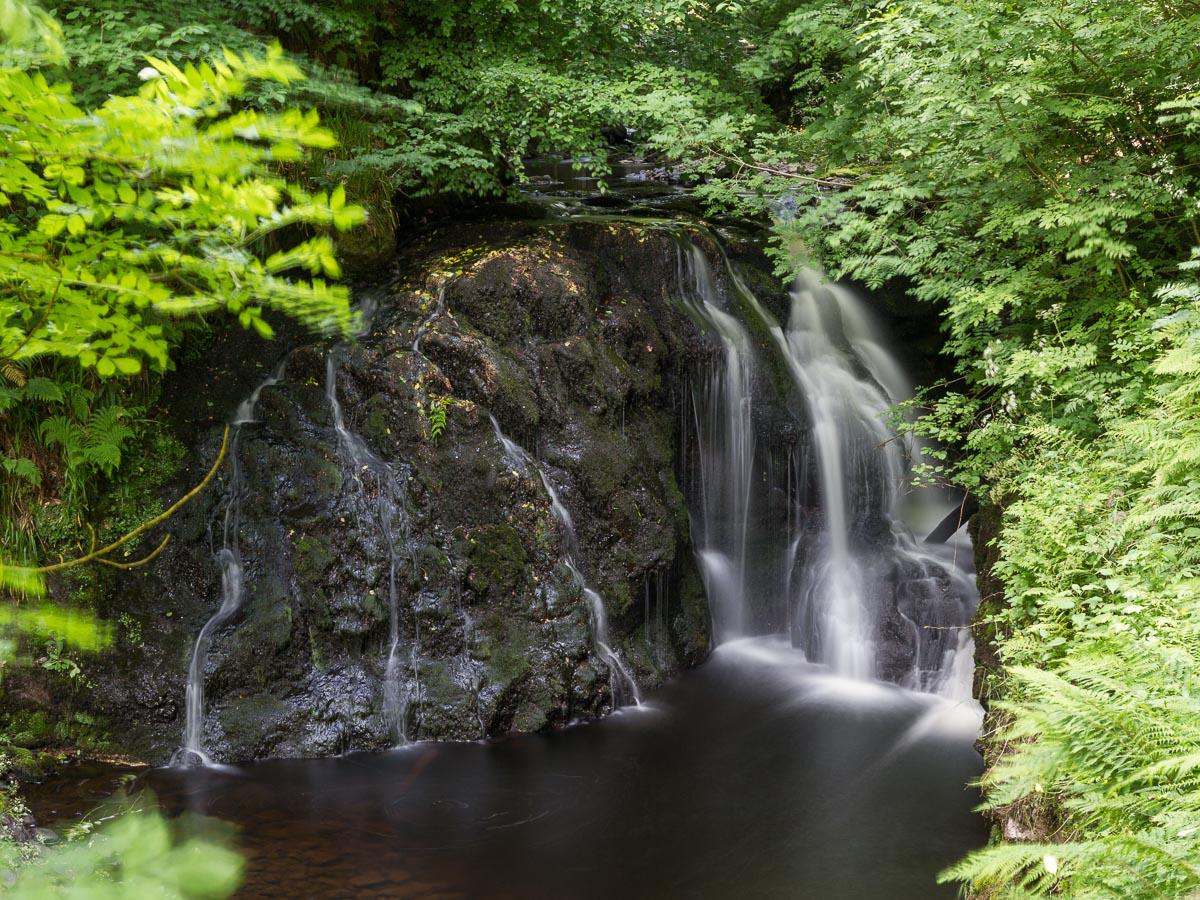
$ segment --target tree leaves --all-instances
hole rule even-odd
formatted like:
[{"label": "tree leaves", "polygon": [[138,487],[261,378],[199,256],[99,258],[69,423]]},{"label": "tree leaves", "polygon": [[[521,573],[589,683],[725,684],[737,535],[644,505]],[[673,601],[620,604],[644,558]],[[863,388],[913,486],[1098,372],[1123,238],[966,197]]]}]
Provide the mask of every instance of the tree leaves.
[{"label": "tree leaves", "polygon": [[9,891],[14,898],[42,898],[70,894],[95,897],[140,896],[185,899],[229,896],[239,883],[244,862],[238,854],[214,839],[178,839],[169,823],[155,811],[132,808],[110,816],[100,828],[88,820],[77,827],[78,837],[49,849],[32,862],[18,868]]},{"label": "tree leaves", "polygon": [[[137,374],[146,362],[162,369],[169,349],[162,317],[227,307],[233,298],[244,297],[297,316],[314,328],[345,333],[353,326],[346,290],[320,281],[295,281],[285,293],[248,246],[289,226],[312,223],[344,230],[363,220],[361,208],[346,204],[344,190],[335,209],[325,195],[313,196],[269,173],[268,160],[297,158],[305,146],[328,147],[333,139],[313,114],[292,110],[269,115],[250,110],[231,111],[230,102],[251,78],[294,79],[300,74],[277,47],[262,57],[231,54],[218,63],[180,66],[153,58],[150,67],[158,74],[137,96],[112,98],[90,117],[70,105],[67,88],[47,84],[41,75],[9,70],[0,76],[0,185],[27,201],[10,212],[0,236],[0,279],[10,292],[0,306],[0,359],[19,361],[54,355],[73,358],[102,377]],[[311,271],[327,275],[338,273],[327,237],[303,242],[290,252]]]},{"label": "tree leaves", "polygon": [[[144,82],[135,93],[110,96],[88,112],[76,105],[70,84],[50,80],[37,66],[62,47],[56,24],[33,6],[0,0],[0,30],[8,34],[0,80],[0,409],[6,415],[0,437],[0,502],[4,507],[7,537],[29,527],[28,504],[51,496],[77,510],[88,495],[87,485],[114,476],[135,433],[133,405],[120,403],[123,379],[166,371],[178,334],[175,319],[225,311],[266,338],[272,333],[264,317],[268,309],[292,316],[319,333],[346,335],[356,328],[347,288],[329,282],[340,273],[329,232],[351,228],[365,218],[362,208],[347,201],[344,189],[316,195],[280,175],[279,164],[336,143],[315,112],[296,109],[261,111],[244,102],[247,85],[265,80],[290,85],[303,75],[277,44],[257,52],[229,51],[208,63],[178,63],[154,55],[143,70]],[[74,16],[75,29],[90,21],[91,12]],[[12,554],[28,553],[26,542],[16,542]],[[22,570],[8,566],[10,585]]]},{"label": "tree leaves", "polygon": [[0,65],[29,65],[41,62],[61,62],[65,57],[61,27],[37,5],[19,0],[0,0],[0,35],[4,39],[0,44]]},{"label": "tree leaves", "polygon": [[782,16],[741,69],[773,90],[784,121],[722,136],[731,169],[711,168],[712,141],[678,144],[698,170],[722,176],[702,190],[724,207],[774,213],[780,267],[795,266],[797,246],[835,272],[876,286],[902,279],[909,296],[938,307],[959,378],[925,392],[915,430],[953,448],[939,474],[1005,507],[992,576],[1003,584],[1004,598],[990,598],[986,621],[1005,667],[989,690],[1006,698],[1013,730],[988,742],[1000,760],[985,779],[990,802],[1065,806],[1064,845],[991,846],[947,873],[987,896],[1188,896],[1198,889],[1200,780],[1184,761],[1196,758],[1195,673],[1200,662],[1200,425],[1200,291],[1193,280],[1200,242],[1199,49],[1200,11],[1111,0],[1096,3],[909,0],[875,7],[815,2]]}]

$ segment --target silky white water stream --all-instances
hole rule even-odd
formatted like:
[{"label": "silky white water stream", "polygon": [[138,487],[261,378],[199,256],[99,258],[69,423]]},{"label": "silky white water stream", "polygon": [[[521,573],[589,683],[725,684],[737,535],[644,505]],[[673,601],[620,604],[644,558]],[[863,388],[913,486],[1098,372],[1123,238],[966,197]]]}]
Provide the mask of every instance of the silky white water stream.
[{"label": "silky white water stream", "polygon": [[[921,458],[921,446],[897,436],[890,423],[891,408],[911,395],[906,375],[861,301],[850,291],[809,271],[799,277],[792,290],[786,327],[767,310],[725,258],[720,274],[697,244],[684,239],[680,248],[678,271],[681,301],[719,346],[711,365],[694,377],[684,427],[694,444],[693,528],[695,548],[711,606],[716,643],[785,628],[810,660],[828,665],[835,673],[859,679],[888,678],[912,689],[969,698],[973,650],[968,623],[977,597],[962,537],[944,546],[924,545],[914,534],[917,519],[944,514],[952,502],[935,489],[912,486],[912,465]],[[776,405],[786,402],[770,379],[769,366],[789,380],[802,404],[807,438],[782,449],[759,419],[758,398],[770,391]]]},{"label": "silky white water stream", "polygon": [[[387,597],[389,620],[388,645],[384,667],[382,716],[396,744],[407,743],[407,711],[412,698],[404,689],[403,668],[405,663],[401,638],[397,578],[399,560],[397,545],[406,542],[409,530],[407,488],[406,479],[398,478],[395,469],[379,457],[347,423],[337,389],[339,359],[345,348],[338,346],[327,353],[325,393],[333,418],[339,456],[359,496],[368,503],[388,559]],[[415,682],[414,695],[420,694],[419,661],[417,657],[419,636],[409,644],[407,661]],[[361,306],[363,325],[359,337],[368,333],[376,308],[374,298],[367,297]],[[419,347],[419,334],[414,343],[414,351]]]},{"label": "silky white water stream", "polygon": [[495,435],[504,451],[506,463],[516,472],[531,468],[539,477],[550,501],[552,514],[559,527],[562,543],[561,562],[569,572],[588,604],[596,652],[610,669],[614,707],[630,703],[641,706],[641,695],[636,680],[617,652],[613,649],[603,599],[589,583],[576,563],[580,555],[578,539],[572,517],[544,468],[523,448],[505,435],[495,417],[488,415]]},{"label": "silky white water stream", "polygon": [[205,622],[195,641],[190,659],[185,692],[185,724],[182,747],[174,754],[173,765],[211,765],[212,761],[204,749],[204,671],[214,631],[240,608],[243,598],[243,571],[239,537],[241,505],[246,486],[239,455],[241,437],[245,427],[254,423],[255,410],[263,390],[277,383],[283,375],[284,363],[283,362],[240,403],[230,424],[232,431],[228,449],[230,471],[225,509],[222,519],[222,545],[216,556],[221,572],[221,601],[217,611]]}]

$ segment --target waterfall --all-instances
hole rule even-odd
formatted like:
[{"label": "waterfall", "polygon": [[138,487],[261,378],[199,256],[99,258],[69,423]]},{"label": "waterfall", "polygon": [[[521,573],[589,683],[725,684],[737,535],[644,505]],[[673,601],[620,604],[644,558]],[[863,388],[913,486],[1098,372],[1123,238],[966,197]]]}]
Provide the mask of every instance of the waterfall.
[{"label": "waterfall", "polygon": [[624,705],[627,691],[629,700],[635,705],[641,705],[640,690],[632,674],[612,646],[603,599],[585,578],[576,561],[580,556],[578,539],[572,517],[544,468],[535,461],[526,450],[505,435],[495,417],[488,414],[495,436],[503,449],[506,463],[515,471],[533,469],[539,477],[550,500],[552,514],[559,527],[562,541],[561,563],[567,568],[589,607],[594,644],[597,653],[609,668],[614,707]]},{"label": "waterfall", "polygon": [[710,268],[700,248],[693,243],[679,261],[679,272],[684,273],[685,297],[695,315],[715,332],[722,346],[721,362],[704,373],[693,387],[691,401],[701,469],[697,553],[713,616],[714,636],[718,643],[747,633],[747,568],[755,563],[749,555],[755,464],[755,433],[752,420],[753,404],[751,389],[754,362],[749,334],[739,321],[720,307]]},{"label": "waterfall", "polygon": [[[693,377],[683,430],[693,443],[688,457],[693,476],[690,505],[696,554],[710,602],[717,644],[743,635],[785,631],[810,660],[826,665],[839,674],[860,679],[884,678],[918,690],[969,697],[973,647],[968,626],[977,596],[969,566],[969,550],[959,542],[943,547],[922,544],[913,532],[952,502],[934,489],[912,487],[912,463],[920,459],[921,447],[901,440],[888,425],[890,408],[911,394],[901,365],[886,347],[866,308],[852,292],[811,272],[802,273],[792,289],[786,328],[763,306],[726,258],[720,280],[700,246],[684,240],[679,253],[679,293],[685,308],[715,340],[715,359]],[[767,420],[788,404],[770,374],[782,375],[802,402],[803,437],[789,442],[773,432]]]},{"label": "waterfall", "polygon": [[[400,626],[398,584],[400,558],[396,547],[408,544],[407,468],[398,473],[369,448],[363,439],[348,426],[337,392],[338,367],[346,347],[338,344],[326,356],[325,396],[332,416],[339,459],[352,481],[354,497],[369,509],[368,516],[386,548],[389,627],[384,667],[382,717],[396,744],[406,743],[406,719],[410,699],[404,691],[405,656]],[[277,383],[283,376],[283,363],[236,408],[229,447],[230,471],[227,498],[223,516],[222,545],[216,556],[221,572],[221,601],[218,609],[205,623],[196,639],[190,661],[186,689],[186,718],[183,745],[173,758],[173,765],[213,764],[203,748],[204,716],[204,672],[214,632],[240,609],[244,597],[243,566],[239,543],[241,504],[247,488],[239,454],[243,428],[253,423],[256,406],[263,390]],[[363,326],[357,337],[367,334],[376,305],[374,297],[366,297],[361,305]],[[417,650],[418,635],[408,650],[407,664],[417,681],[414,693],[420,696]],[[444,284],[438,295],[437,308],[419,331],[413,349],[418,349],[420,337],[429,321],[441,313],[444,303]]]},{"label": "waterfall", "polygon": [[[867,563],[857,545],[862,532],[886,521],[894,525],[893,506],[903,496],[905,468],[900,445],[886,425],[892,401],[874,378],[855,370],[862,364],[841,313],[852,299],[848,293],[822,284],[808,273],[800,277],[791,295],[792,309],[786,333],[772,327],[789,368],[807,404],[818,463],[825,518],[822,546],[804,584],[799,613],[810,627],[801,634],[810,656],[829,662],[837,672],[862,679],[876,675],[873,611],[867,596]],[[838,337],[848,339],[839,347]]]},{"label": "waterfall", "polygon": [[[398,478],[392,468],[369,448],[363,439],[347,425],[337,390],[338,364],[343,347],[334,347],[327,355],[325,393],[333,418],[339,456],[353,481],[358,495],[367,502],[370,490],[374,492],[371,514],[387,552],[388,572],[387,592],[389,617],[388,647],[384,668],[382,716],[394,740],[399,745],[407,742],[406,721],[409,702],[402,685],[402,654],[397,577],[398,565],[397,542],[406,543],[409,529],[407,506],[407,477]],[[419,678],[417,651],[418,634],[409,648],[409,664],[415,678]],[[368,300],[363,305],[364,334],[368,329],[374,307]]]},{"label": "waterfall", "polygon": [[222,524],[222,545],[216,556],[221,572],[221,600],[218,610],[206,621],[198,635],[191,655],[185,691],[185,726],[182,746],[171,761],[173,765],[212,765],[211,760],[203,748],[204,704],[204,672],[214,631],[240,608],[243,597],[243,572],[239,541],[241,504],[245,489],[245,479],[239,456],[240,440],[244,426],[254,423],[255,410],[262,391],[278,382],[283,374],[284,363],[280,363],[274,372],[256,387],[248,397],[240,403],[231,422],[232,434],[228,450],[230,469],[227,497]]}]

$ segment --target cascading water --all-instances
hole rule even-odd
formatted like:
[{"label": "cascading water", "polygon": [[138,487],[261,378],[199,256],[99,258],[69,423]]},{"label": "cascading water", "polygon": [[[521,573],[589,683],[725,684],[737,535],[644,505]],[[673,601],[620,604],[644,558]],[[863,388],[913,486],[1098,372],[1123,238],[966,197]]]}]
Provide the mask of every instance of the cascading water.
[{"label": "cascading water", "polygon": [[[905,446],[889,427],[889,409],[910,393],[901,367],[883,345],[864,307],[851,292],[810,272],[796,280],[786,329],[756,298],[726,259],[723,292],[710,262],[699,246],[685,242],[679,256],[680,291],[687,310],[718,339],[719,351],[713,365],[695,377],[686,413],[695,480],[691,504],[696,551],[713,611],[715,640],[719,643],[750,634],[787,630],[809,659],[853,678],[884,678],[914,689],[969,697],[972,647],[968,624],[977,593],[958,544],[923,546],[913,534],[917,516],[949,501],[928,489],[911,490],[911,465],[920,448]],[[770,392],[773,405],[781,405],[766,369],[782,372],[801,400],[807,435],[789,443],[765,440],[756,398]],[[765,335],[757,345],[750,334]]]},{"label": "cascading water", "polygon": [[505,460],[515,472],[532,468],[539,477],[550,500],[552,514],[559,526],[562,540],[562,564],[567,568],[589,606],[594,642],[598,654],[610,670],[614,706],[622,706],[627,700],[640,707],[641,701],[640,691],[633,676],[616,651],[612,649],[607,619],[602,597],[587,581],[576,561],[579,557],[579,544],[571,515],[544,469],[530,455],[527,451],[504,434],[494,416],[488,415],[495,434],[505,453]]},{"label": "cascading water", "polygon": [[[356,496],[369,505],[371,518],[386,549],[388,565],[387,580],[389,631],[383,686],[382,716],[396,743],[406,742],[405,722],[410,698],[405,694],[403,682],[404,661],[399,617],[398,578],[399,558],[397,546],[406,544],[408,533],[406,470],[398,477],[391,467],[370,450],[360,436],[348,427],[337,393],[338,363],[344,348],[338,345],[327,354],[325,394],[332,414],[338,453],[354,485]],[[243,565],[239,542],[241,506],[247,487],[239,456],[243,428],[253,423],[256,406],[263,390],[279,382],[283,375],[283,363],[239,405],[234,417],[228,453],[230,461],[229,486],[222,527],[222,546],[216,557],[221,569],[221,602],[217,611],[206,621],[197,638],[191,655],[186,688],[186,719],[183,745],[172,760],[175,765],[213,764],[203,748],[204,716],[204,672],[214,632],[240,609],[244,598]],[[370,297],[362,307],[365,334],[375,307]],[[410,649],[408,663],[416,679],[419,670],[415,642]]]},{"label": "cascading water", "polygon": [[[388,464],[378,457],[358,434],[348,427],[337,391],[338,364],[343,348],[338,346],[327,354],[325,393],[333,418],[339,455],[351,477],[361,498],[367,501],[370,491],[374,492],[371,514],[386,550],[388,562],[388,583],[389,636],[383,684],[384,692],[382,715],[397,745],[407,742],[406,721],[410,699],[403,690],[402,675],[403,664],[400,627],[397,576],[399,561],[396,543],[406,543],[409,530],[407,506],[407,472],[403,469],[400,479]],[[417,681],[416,695],[420,694],[416,640],[409,647],[409,665]],[[367,333],[375,305],[368,299],[362,307],[364,325],[362,333]]]},{"label": "cascading water", "polygon": [[[271,424],[269,474],[252,457],[268,443],[250,428],[256,396],[234,417],[232,470],[211,522],[223,578],[221,607],[196,641],[192,682],[224,652],[203,723],[203,683],[189,697],[188,741],[202,760],[201,723],[212,757],[269,753],[317,756],[390,742],[383,723],[454,741],[332,759],[267,759],[230,777],[201,767],[147,773],[169,815],[188,809],[234,819],[247,857],[246,895],[339,895],[352,884],[374,894],[664,896],[940,897],[935,873],[985,841],[988,825],[972,815],[979,706],[967,701],[972,668],[968,611],[974,597],[967,543],[925,544],[919,515],[943,519],[952,498],[913,491],[907,483],[920,447],[905,446],[885,425],[888,406],[908,393],[903,371],[855,297],[813,276],[800,279],[792,296],[753,296],[711,236],[679,239],[679,278],[669,272],[671,245],[656,233],[637,243],[594,244],[582,228],[571,237],[572,312],[613,309],[615,322],[586,332],[599,360],[648,347],[680,368],[644,367],[649,376],[595,398],[561,388],[576,369],[552,367],[539,325],[477,355],[467,299],[491,303],[510,275],[463,286],[461,326],[427,295],[417,333],[398,327],[324,357],[298,352],[288,370],[324,361],[324,396],[309,380],[264,394],[258,416]],[[573,522],[585,514],[563,473],[465,414],[451,422],[453,442],[425,442],[402,464],[395,457],[428,433],[393,427],[395,444],[371,441],[384,422],[420,425],[411,387],[427,371],[410,353],[426,350],[448,380],[488,357],[527,367],[556,452],[616,452],[629,407],[628,453],[648,446],[649,476],[622,477],[621,493],[669,489],[640,521]],[[654,689],[654,715],[626,715],[559,733],[520,736],[512,732],[562,722],[562,714],[638,697],[626,660],[668,674],[699,658],[706,639],[699,577],[708,591],[717,646],[710,660]],[[516,565],[522,555],[488,534],[499,521],[522,528],[544,489],[560,535],[547,557],[542,536],[519,534],[527,570],[520,582],[493,578],[490,553]],[[621,618],[606,622],[587,545],[593,531],[625,541],[602,566],[630,588]],[[679,470],[659,472],[672,437],[663,384],[677,397]],[[683,555],[673,475],[690,512],[696,564]],[[409,650],[418,615],[426,640],[418,660]],[[499,450],[520,484],[494,477]],[[577,474],[584,488],[592,460],[580,453]],[[577,427],[582,417],[603,419],[608,431]],[[594,269],[579,262],[594,248],[603,255]],[[570,665],[582,652],[600,674]],[[542,670],[512,666],[519,653]],[[653,416],[653,443],[639,439]],[[261,649],[263,666],[243,662]]]},{"label": "cascading water", "polygon": [[721,360],[698,379],[691,396],[694,432],[698,444],[700,465],[699,481],[700,493],[697,551],[713,617],[715,641],[719,642],[746,634],[748,569],[752,564],[749,551],[755,470],[755,433],[752,419],[753,405],[751,390],[754,363],[749,334],[738,320],[719,306],[711,269],[698,245],[680,251],[679,270],[693,312],[718,335],[722,348]]},{"label": "cascading water", "polygon": [[232,434],[228,450],[230,469],[227,499],[222,522],[222,546],[216,557],[221,570],[221,603],[216,613],[207,620],[196,639],[191,657],[186,685],[185,703],[186,715],[183,745],[172,760],[175,765],[212,765],[203,747],[204,705],[204,671],[214,631],[238,611],[243,601],[243,571],[239,540],[241,505],[246,485],[239,457],[240,438],[244,427],[254,422],[255,409],[262,391],[278,382],[284,373],[282,362],[274,372],[254,389],[250,396],[240,403],[231,422]]}]

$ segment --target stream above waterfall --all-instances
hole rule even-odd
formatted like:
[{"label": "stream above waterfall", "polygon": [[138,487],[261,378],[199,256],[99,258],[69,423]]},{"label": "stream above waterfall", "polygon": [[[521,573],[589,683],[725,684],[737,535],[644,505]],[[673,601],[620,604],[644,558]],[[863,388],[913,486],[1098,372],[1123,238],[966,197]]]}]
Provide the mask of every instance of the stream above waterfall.
[{"label": "stream above waterfall", "polygon": [[[236,845],[248,854],[247,880],[240,896],[401,897],[799,897],[817,900],[915,900],[954,895],[954,889],[933,884],[937,871],[986,839],[986,824],[971,810],[979,795],[964,786],[982,767],[972,744],[979,722],[978,705],[830,675],[780,640],[756,637],[723,644],[704,665],[647,696],[643,706],[561,731],[477,744],[417,743],[397,751],[320,760],[276,760],[236,767],[143,770],[133,789],[150,788],[168,812],[213,815],[237,825]],[[34,790],[30,803],[44,823],[89,810],[115,787],[121,773],[113,770],[68,772]]]}]

